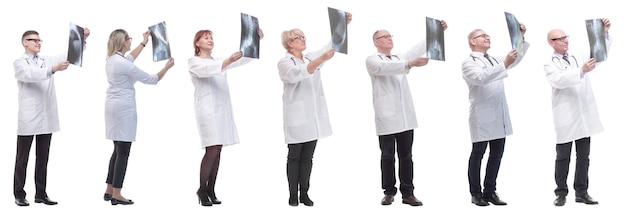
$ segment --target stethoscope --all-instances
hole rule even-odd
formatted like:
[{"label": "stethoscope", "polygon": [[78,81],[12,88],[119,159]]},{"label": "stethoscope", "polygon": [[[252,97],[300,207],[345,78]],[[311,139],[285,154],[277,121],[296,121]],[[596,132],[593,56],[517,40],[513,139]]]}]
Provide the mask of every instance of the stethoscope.
[{"label": "stethoscope", "polygon": [[[40,66],[40,68],[43,68],[47,66],[45,66],[45,62],[44,58],[38,57],[37,58],[37,62],[34,58],[32,59],[31,59],[35,64]],[[28,65],[30,65],[29,58],[25,58],[25,62],[26,61]],[[38,60],[41,59],[41,64],[38,63]]]},{"label": "stethoscope", "polygon": [[[571,63],[565,62],[565,64],[564,66],[563,59],[556,56],[553,56],[552,59],[552,61],[554,64],[562,69],[567,69],[567,65],[571,65]],[[571,55],[570,58],[573,58],[577,68],[579,67],[577,60],[575,57],[576,56]],[[559,63],[558,64],[553,60],[556,59],[557,59]]]},{"label": "stethoscope", "polygon": [[[500,64],[499,63],[495,58],[490,55],[488,56],[491,60],[492,58],[494,62],[495,61],[496,64]],[[472,57],[473,61],[477,61],[476,60],[478,57],[471,55],[469,56]],[[478,60],[480,61],[486,66],[488,65],[482,60]],[[492,66],[494,66],[493,63]]]},{"label": "stethoscope", "polygon": [[[294,64],[295,65],[297,65],[295,58],[296,57],[290,57],[290,58]],[[309,62],[309,64],[312,60],[309,58],[305,56],[304,59],[308,60]]]}]

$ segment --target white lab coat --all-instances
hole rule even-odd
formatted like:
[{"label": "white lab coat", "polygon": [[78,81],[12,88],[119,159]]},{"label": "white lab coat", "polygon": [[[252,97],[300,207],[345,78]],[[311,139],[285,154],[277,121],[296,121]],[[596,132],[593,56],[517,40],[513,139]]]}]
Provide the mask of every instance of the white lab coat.
[{"label": "white lab coat", "polygon": [[285,143],[290,144],[302,143],[323,138],[331,135],[332,133],[327,106],[321,79],[321,75],[320,68],[324,65],[320,65],[311,75],[307,71],[307,66],[311,61],[320,56],[326,51],[332,48],[331,43],[329,43],[321,49],[316,51],[307,53],[302,61],[289,53],[286,53],[284,58],[281,58],[278,63],[279,76],[282,81],[284,86],[283,98],[283,123]]},{"label": "white lab coat", "polygon": [[158,76],[155,74],[148,74],[137,67],[134,63],[134,58],[130,54],[125,57],[119,52],[107,58],[106,67],[106,73],[109,86],[106,91],[105,112],[106,139],[116,141],[135,142],[137,127],[137,116],[134,84],[139,81],[145,84],[150,84],[154,85],[158,83]]},{"label": "white lab coat", "polygon": [[373,103],[375,114],[376,135],[387,135],[417,128],[418,127],[414,105],[408,83],[407,76],[410,70],[407,61],[426,54],[426,41],[422,40],[408,51],[397,55],[392,55],[390,60],[385,54],[380,53],[367,57],[366,62],[366,67],[371,79],[372,85]]},{"label": "white lab coat", "polygon": [[[508,72],[503,63],[505,57],[494,57],[490,56],[493,65],[485,58],[483,53],[477,52],[472,52],[468,58],[463,61],[462,68],[462,75],[469,89],[469,100],[470,104],[469,115],[469,123],[471,139],[472,142],[481,142],[505,137],[513,133],[504,87],[503,79],[508,77]],[[515,67],[523,58],[524,54],[519,54],[515,62],[510,65],[508,69]],[[529,47],[529,43],[524,42],[524,51],[526,52]]]},{"label": "white lab coat", "polygon": [[33,135],[53,133],[59,131],[60,129],[54,79],[52,72],[52,67],[62,61],[66,61],[67,53],[52,57],[40,55],[37,61],[33,61],[33,56],[25,53],[14,61],[15,78],[17,79],[18,93],[18,122],[17,135]]},{"label": "white lab coat", "polygon": [[[559,144],[571,142],[581,138],[588,137],[603,131],[603,126],[601,122],[588,74],[582,74],[582,64],[586,62],[589,58],[588,54],[578,54],[569,56],[570,65],[562,59],[562,55],[554,53],[552,59],[544,64],[544,69],[547,81],[552,86],[552,105],[554,128],[556,135],[556,143]],[[612,40],[607,38],[607,51],[610,46]]]},{"label": "white lab coat", "polygon": [[250,62],[253,58],[242,58],[232,63],[226,68],[221,67],[224,59],[219,57],[207,59],[207,58],[192,57],[188,61],[189,72],[191,76],[191,80],[195,88],[194,95],[195,114],[202,148],[215,145],[232,145],[240,142],[234,120],[227,78],[227,70]]}]

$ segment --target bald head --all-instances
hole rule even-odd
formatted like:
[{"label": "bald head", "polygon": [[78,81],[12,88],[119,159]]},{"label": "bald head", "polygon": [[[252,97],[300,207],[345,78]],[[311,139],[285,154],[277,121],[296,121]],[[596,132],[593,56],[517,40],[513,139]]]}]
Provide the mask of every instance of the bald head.
[{"label": "bald head", "polygon": [[557,29],[553,29],[548,32],[547,37],[547,41],[552,48],[553,48],[555,53],[561,54],[565,54],[568,51],[569,47],[569,41],[568,37],[563,30]]},{"label": "bald head", "polygon": [[560,38],[566,36],[566,35],[563,30],[559,29],[551,29],[547,35],[548,42],[555,38]]}]

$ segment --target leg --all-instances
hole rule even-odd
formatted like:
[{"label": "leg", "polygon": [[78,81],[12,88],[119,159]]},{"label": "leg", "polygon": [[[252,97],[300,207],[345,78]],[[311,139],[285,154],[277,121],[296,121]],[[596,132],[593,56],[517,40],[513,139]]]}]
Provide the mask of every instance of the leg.
[{"label": "leg", "polygon": [[414,130],[410,130],[397,134],[397,149],[399,165],[399,169],[400,191],[403,198],[407,198],[413,196],[413,192],[414,188],[413,181],[414,172],[412,156],[412,149],[414,134]]},{"label": "leg", "polygon": [[490,147],[488,162],[487,162],[485,178],[484,183],[484,189],[483,194],[490,195],[496,193],[496,182],[505,146],[505,138],[498,139],[489,141],[489,149]]},{"label": "leg", "polygon": [[567,179],[569,168],[572,143],[572,142],[561,144],[557,144],[556,147],[555,173],[555,180],[557,187],[554,191],[557,196],[566,196],[568,193]]},{"label": "leg", "polygon": [[133,142],[114,141],[115,147],[115,152],[116,154],[115,159],[114,170],[112,180],[113,193],[112,194],[112,204],[119,201],[123,203],[119,204],[127,204],[125,202],[132,202],[128,204],[132,204],[133,201],[128,200],[121,195],[121,191],[123,184],[127,167],[128,160],[132,143]]},{"label": "leg", "polygon": [[43,134],[36,136],[36,152],[35,175],[35,183],[36,191],[35,198],[40,198],[42,199],[47,197],[46,189],[47,177],[47,167],[49,156],[49,152],[52,134]]},{"label": "leg", "polygon": [[[206,206],[211,206],[212,204],[209,198],[209,194],[208,194],[211,189],[211,176],[214,168],[213,168],[219,155],[221,151],[221,145],[217,145],[215,146],[211,146],[205,147],[205,153],[202,159],[200,167],[200,179],[199,188],[197,191],[198,198],[201,205]],[[217,173],[217,169],[215,169],[215,176]]]},{"label": "leg", "polygon": [[216,145],[213,152],[216,152],[215,157],[213,161],[213,164],[210,171],[208,183],[208,195],[211,200],[212,204],[221,204],[221,201],[218,200],[215,194],[215,185],[220,163],[221,155],[222,145]]},{"label": "leg", "polygon": [[303,147],[303,144],[288,144],[287,168],[287,176],[290,195],[289,204],[293,206],[298,206],[298,186],[300,171],[300,160]]},{"label": "leg", "polygon": [[395,166],[396,139],[394,135],[379,135],[379,145],[381,152],[381,164],[382,187],[385,195],[394,195],[397,193],[397,189],[395,186],[396,183]]},{"label": "leg", "polygon": [[471,196],[482,195],[482,188],[480,182],[481,179],[480,176],[482,159],[488,144],[487,140],[482,142],[474,142],[472,145],[472,149],[471,154],[469,159],[468,172],[468,176]]},{"label": "leg", "polygon": [[106,188],[104,196],[104,200],[106,201],[110,201],[112,197],[113,191],[113,187],[112,185],[113,181],[113,177],[115,173],[115,167],[117,155],[115,142],[113,142],[114,148],[111,156],[109,162],[107,176],[105,181],[106,185]]},{"label": "leg", "polygon": [[31,136],[23,136],[17,135],[17,146],[15,166],[14,175],[14,195],[16,199],[25,199],[26,193],[23,188],[24,188],[25,184],[27,170],[27,166],[29,158],[29,154],[32,143],[34,136],[30,135]]},{"label": "leg", "polygon": [[574,187],[576,195],[579,196],[587,194],[588,184],[589,155],[590,153],[590,138],[586,137],[575,141],[576,151],[576,163],[574,183]]},{"label": "leg", "polygon": [[313,206],[313,201],[311,201],[308,195],[308,192],[310,184],[310,178],[312,170],[313,157],[317,142],[317,140],[307,142],[303,144],[302,149],[300,161],[300,167],[298,180],[300,189],[300,196],[299,200],[307,206]]},{"label": "leg", "polygon": [[489,145],[490,149],[489,156],[486,168],[486,172],[484,184],[483,196],[483,200],[494,204],[495,205],[507,205],[507,203],[501,200],[496,192],[496,182],[504,150],[505,146],[505,138],[502,138],[489,141]]}]

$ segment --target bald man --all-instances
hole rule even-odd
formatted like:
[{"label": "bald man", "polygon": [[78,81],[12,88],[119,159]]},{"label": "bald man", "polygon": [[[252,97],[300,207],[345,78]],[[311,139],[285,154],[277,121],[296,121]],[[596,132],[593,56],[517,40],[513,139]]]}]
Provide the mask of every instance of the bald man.
[{"label": "bald man", "polygon": [[[576,165],[574,183],[576,202],[594,205],[599,203],[587,194],[588,184],[588,176],[590,145],[590,136],[602,132],[603,128],[596,105],[589,77],[589,73],[594,70],[597,64],[595,59],[590,57],[588,53],[582,54],[569,54],[569,36],[561,29],[552,29],[547,36],[547,41],[554,51],[552,57],[544,66],[547,79],[552,88],[552,107],[556,141],[555,179],[557,187],[554,191],[557,197],[554,202],[554,206],[563,206],[566,202],[566,197],[568,193],[567,178],[569,169],[571,150],[574,143],[576,147]],[[608,49],[612,41],[607,33],[611,25],[609,19],[601,19],[604,26],[604,37]]]}]

